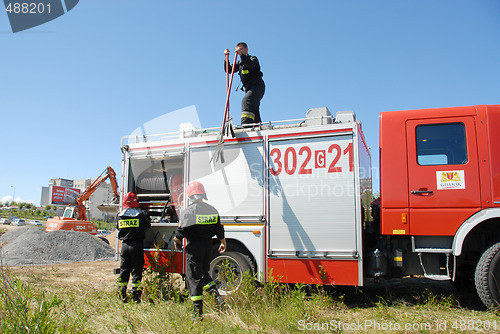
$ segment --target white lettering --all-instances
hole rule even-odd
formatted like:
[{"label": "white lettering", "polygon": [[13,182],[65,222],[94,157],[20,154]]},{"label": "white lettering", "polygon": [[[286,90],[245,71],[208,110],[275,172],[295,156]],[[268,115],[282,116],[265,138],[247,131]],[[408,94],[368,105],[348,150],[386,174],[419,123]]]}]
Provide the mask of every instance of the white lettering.
[{"label": "white lettering", "polygon": [[299,320],[298,323],[299,327],[297,328],[300,330],[304,330],[305,328],[305,320],[301,319],[303,320]]}]

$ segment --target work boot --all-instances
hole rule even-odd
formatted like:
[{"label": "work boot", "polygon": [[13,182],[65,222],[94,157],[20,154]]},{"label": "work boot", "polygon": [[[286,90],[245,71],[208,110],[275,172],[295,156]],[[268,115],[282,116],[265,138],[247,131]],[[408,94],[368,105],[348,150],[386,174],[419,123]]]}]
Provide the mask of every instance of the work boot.
[{"label": "work boot", "polygon": [[141,299],[142,291],[140,290],[134,290],[136,291],[132,291],[132,295],[133,301],[137,303],[141,303]]},{"label": "work boot", "polygon": [[124,287],[120,287],[118,288],[118,292],[119,296],[122,301],[122,302],[126,303],[128,302],[127,297],[127,288],[125,285]]},{"label": "work boot", "polygon": [[198,301],[193,301],[193,310],[194,312],[191,318],[192,321],[201,321],[204,319],[202,318],[203,312],[203,300],[196,300]]},{"label": "work boot", "polygon": [[207,291],[210,292],[213,296],[214,294],[215,300],[219,306],[219,307],[223,307],[225,304],[225,302],[223,298],[220,294],[216,286],[213,286]]}]

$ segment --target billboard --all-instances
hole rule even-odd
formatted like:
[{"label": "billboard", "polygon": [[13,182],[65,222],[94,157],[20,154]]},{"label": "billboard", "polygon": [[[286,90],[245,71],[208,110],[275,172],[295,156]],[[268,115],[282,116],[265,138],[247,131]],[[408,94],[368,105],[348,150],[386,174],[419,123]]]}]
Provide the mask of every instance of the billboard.
[{"label": "billboard", "polygon": [[56,205],[61,205],[76,204],[76,200],[77,198],[80,194],[80,189],[70,188],[58,186],[51,186],[51,204]]}]

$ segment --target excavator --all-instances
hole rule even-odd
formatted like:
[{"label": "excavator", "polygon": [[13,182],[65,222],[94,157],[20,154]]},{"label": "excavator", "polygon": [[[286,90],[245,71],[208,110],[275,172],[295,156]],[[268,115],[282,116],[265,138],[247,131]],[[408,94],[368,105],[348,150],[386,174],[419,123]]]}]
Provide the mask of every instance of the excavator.
[{"label": "excavator", "polygon": [[119,201],[118,185],[115,172],[109,165],[97,178],[93,180],[89,186],[76,199],[75,206],[70,206],[66,207],[62,217],[55,217],[47,219],[46,228],[46,232],[49,232],[57,230],[69,230],[86,232],[95,236],[98,232],[95,226],[91,221],[87,221],[87,210],[84,204],[97,189],[100,186],[109,178],[113,193],[113,198],[111,204],[98,206],[98,209],[105,212],[117,212]]}]

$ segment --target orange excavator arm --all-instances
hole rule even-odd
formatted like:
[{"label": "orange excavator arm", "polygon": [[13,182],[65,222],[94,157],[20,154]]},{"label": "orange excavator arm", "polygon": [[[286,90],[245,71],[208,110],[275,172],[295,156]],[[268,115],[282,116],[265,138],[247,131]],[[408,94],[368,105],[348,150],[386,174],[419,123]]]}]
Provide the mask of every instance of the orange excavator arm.
[{"label": "orange excavator arm", "polygon": [[77,219],[85,221],[87,220],[86,214],[86,210],[85,206],[83,202],[89,199],[92,194],[97,190],[97,188],[109,178],[112,187],[113,195],[113,203],[117,203],[119,198],[118,187],[115,171],[109,165],[97,178],[93,180],[91,184],[86,188],[84,192],[80,194],[76,200],[76,205]]}]

